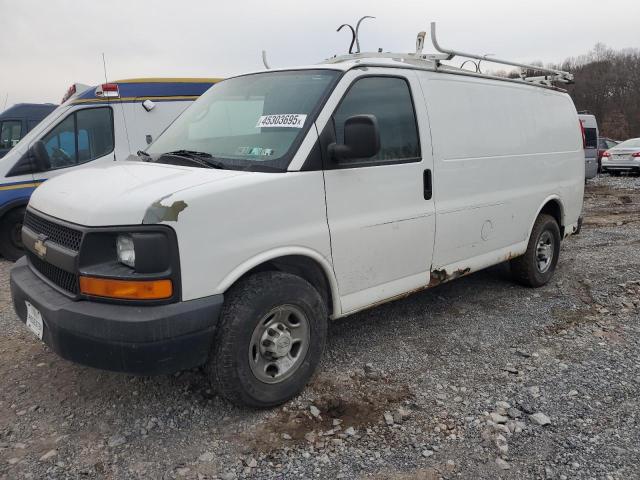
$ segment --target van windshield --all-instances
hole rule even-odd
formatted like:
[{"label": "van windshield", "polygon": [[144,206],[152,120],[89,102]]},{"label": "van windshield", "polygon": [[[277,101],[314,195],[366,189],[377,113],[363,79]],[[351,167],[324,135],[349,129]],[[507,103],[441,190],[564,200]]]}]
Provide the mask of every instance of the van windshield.
[{"label": "van windshield", "polygon": [[339,76],[339,72],[331,70],[305,70],[297,71],[268,72],[238,77],[220,82],[213,86],[168,127],[146,151],[161,162],[164,154],[171,152],[194,155],[199,153],[222,168],[241,169],[285,170],[308,129],[313,123],[318,112]]}]

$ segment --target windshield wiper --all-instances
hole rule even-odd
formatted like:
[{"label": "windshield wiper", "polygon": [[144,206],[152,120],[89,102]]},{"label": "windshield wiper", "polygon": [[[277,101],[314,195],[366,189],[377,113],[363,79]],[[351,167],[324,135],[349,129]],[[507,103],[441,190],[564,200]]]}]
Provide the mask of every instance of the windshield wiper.
[{"label": "windshield wiper", "polygon": [[188,150],[177,150],[175,151],[167,152],[162,154],[159,158],[167,156],[171,156],[186,159],[192,162],[201,166],[205,166],[211,168],[225,169],[224,163],[213,159],[212,155],[208,153]]}]

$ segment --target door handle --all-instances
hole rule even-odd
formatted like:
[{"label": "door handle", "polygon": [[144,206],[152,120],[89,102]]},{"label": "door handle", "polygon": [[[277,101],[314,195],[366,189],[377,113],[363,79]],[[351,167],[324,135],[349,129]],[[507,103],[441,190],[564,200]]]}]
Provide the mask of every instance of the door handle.
[{"label": "door handle", "polygon": [[423,173],[423,177],[424,199],[426,200],[430,200],[433,194],[432,179],[432,173],[430,169],[425,169]]}]

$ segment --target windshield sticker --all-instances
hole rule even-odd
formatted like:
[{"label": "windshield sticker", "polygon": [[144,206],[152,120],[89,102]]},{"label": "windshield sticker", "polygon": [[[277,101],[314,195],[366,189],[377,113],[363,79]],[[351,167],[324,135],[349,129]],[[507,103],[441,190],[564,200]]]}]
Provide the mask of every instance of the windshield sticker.
[{"label": "windshield sticker", "polygon": [[306,120],[307,116],[306,114],[278,114],[276,115],[264,115],[260,117],[255,128],[279,127],[284,128],[302,128]]},{"label": "windshield sticker", "polygon": [[240,155],[263,156],[273,156],[274,150],[270,148],[254,147],[246,147],[238,147],[237,152]]}]

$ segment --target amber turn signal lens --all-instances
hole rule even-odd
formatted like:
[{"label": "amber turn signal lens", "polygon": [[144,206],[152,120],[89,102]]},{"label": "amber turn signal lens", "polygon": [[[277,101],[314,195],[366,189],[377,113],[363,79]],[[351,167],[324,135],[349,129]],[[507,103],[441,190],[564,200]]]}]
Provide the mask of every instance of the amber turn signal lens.
[{"label": "amber turn signal lens", "polygon": [[81,293],[88,295],[112,298],[145,300],[162,299],[166,299],[171,297],[173,293],[171,280],[167,279],[146,281],[140,281],[118,280],[84,276],[80,276],[80,289]]}]

